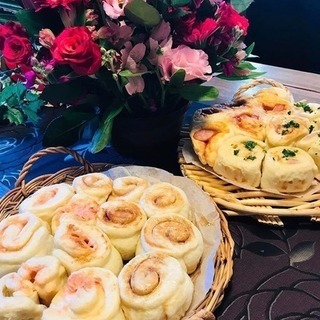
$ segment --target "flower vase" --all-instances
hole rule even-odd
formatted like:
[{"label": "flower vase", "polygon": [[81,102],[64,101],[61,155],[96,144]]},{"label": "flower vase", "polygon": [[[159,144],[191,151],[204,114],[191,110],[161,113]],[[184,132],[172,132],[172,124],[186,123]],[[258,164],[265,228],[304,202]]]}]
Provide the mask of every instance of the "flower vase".
[{"label": "flower vase", "polygon": [[115,118],[112,131],[112,145],[121,155],[141,160],[148,165],[154,165],[159,167],[164,166],[166,162],[177,163],[177,150],[180,136],[180,132],[183,122],[185,113],[188,107],[188,102],[174,110],[165,109],[161,112],[150,115],[137,117],[120,115]]}]

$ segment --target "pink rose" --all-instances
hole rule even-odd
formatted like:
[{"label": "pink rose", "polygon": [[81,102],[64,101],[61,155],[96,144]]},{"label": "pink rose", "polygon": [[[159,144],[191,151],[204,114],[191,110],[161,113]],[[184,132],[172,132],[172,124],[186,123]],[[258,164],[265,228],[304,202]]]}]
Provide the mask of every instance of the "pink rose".
[{"label": "pink rose", "polygon": [[53,33],[50,29],[41,29],[39,33],[39,41],[42,46],[46,48],[50,48],[52,46],[55,39],[55,37]]},{"label": "pink rose", "polygon": [[0,50],[3,50],[5,39],[13,35],[25,38],[29,37],[28,36],[26,29],[19,23],[11,21],[9,21],[2,25],[1,23],[0,26]]},{"label": "pink rose", "polygon": [[121,2],[117,0],[103,0],[103,6],[104,10],[107,15],[108,16],[113,19],[118,19],[119,17],[124,15],[124,9],[127,4],[127,3],[131,2],[128,0],[124,0],[122,3],[121,8],[119,4]]},{"label": "pink rose", "polygon": [[203,50],[191,49],[189,46],[181,45],[176,48],[164,51],[163,55],[159,57],[159,67],[164,80],[169,81],[172,75],[177,71],[183,68],[186,72],[185,81],[188,81],[196,79],[200,79],[205,81],[209,81],[213,76],[205,74],[212,74],[212,69],[210,65],[209,66],[208,56]]}]

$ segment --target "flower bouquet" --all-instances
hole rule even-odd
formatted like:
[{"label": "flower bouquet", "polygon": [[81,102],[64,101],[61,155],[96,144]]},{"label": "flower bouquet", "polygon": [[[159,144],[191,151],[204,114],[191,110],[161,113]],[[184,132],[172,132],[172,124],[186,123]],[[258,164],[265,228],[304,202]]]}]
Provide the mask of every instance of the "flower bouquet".
[{"label": "flower bouquet", "polygon": [[146,119],[174,111],[189,101],[213,101],[218,95],[217,88],[203,84],[215,76],[231,79],[250,78],[257,76],[253,66],[245,60],[252,53],[253,45],[246,47],[243,41],[250,23],[240,12],[244,11],[253,0],[228,2],[219,0],[33,0],[5,0],[0,3],[0,50],[1,60],[0,117],[14,124],[22,124],[27,121],[40,122],[40,109],[44,107],[63,108],[62,114],[48,125],[43,140],[44,146],[72,145],[86,132],[92,132],[90,151],[99,153],[110,141],[114,120],[118,117],[142,117]]}]

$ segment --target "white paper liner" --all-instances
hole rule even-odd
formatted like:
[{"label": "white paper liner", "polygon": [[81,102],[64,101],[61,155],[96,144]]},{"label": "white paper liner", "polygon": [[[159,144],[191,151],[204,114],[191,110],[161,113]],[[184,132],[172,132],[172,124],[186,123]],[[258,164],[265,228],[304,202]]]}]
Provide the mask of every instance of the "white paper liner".
[{"label": "white paper liner", "polygon": [[318,177],[320,180],[320,175],[315,177],[314,181],[307,191],[296,193],[280,193],[279,191],[275,190],[256,188],[246,184],[240,183],[236,181],[228,179],[215,173],[211,167],[207,165],[204,165],[200,162],[198,157],[194,151],[191,140],[185,140],[182,150],[182,154],[186,163],[190,163],[208,172],[222,180],[246,190],[257,191],[264,191],[273,194],[280,195],[284,197],[290,197],[288,198],[306,196],[314,194],[320,191],[320,184],[318,181]]},{"label": "white paper liner", "polygon": [[195,286],[193,299],[188,313],[183,319],[189,316],[194,309],[204,300],[207,293],[210,289],[214,278],[214,258],[222,238],[219,215],[210,197],[194,182],[184,177],[175,176],[167,171],[153,167],[131,166],[118,166],[103,172],[113,180],[119,177],[128,176],[136,176],[147,179],[151,184],[156,183],[161,181],[170,183],[182,189],[186,194],[191,205],[194,218],[194,222],[202,233],[204,241],[204,252],[202,258],[200,267],[192,278]]}]

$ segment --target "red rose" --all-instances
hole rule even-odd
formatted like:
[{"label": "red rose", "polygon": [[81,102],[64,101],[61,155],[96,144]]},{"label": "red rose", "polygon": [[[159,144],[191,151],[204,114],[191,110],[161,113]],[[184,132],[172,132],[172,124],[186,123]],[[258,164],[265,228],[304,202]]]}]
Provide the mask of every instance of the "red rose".
[{"label": "red rose", "polygon": [[14,35],[12,35],[5,39],[4,43],[4,47],[2,52],[6,64],[9,69],[12,69],[26,65],[27,65],[32,54],[32,48],[30,43],[27,38]]},{"label": "red rose", "polygon": [[18,36],[27,38],[28,36],[26,29],[19,23],[14,22],[12,21],[8,21],[10,22],[6,22],[4,25],[0,24],[0,50],[3,50],[4,43],[5,39],[12,35],[16,35]]},{"label": "red rose", "polygon": [[222,4],[218,10],[218,16],[219,14],[218,23],[219,27],[221,27],[227,30],[228,30],[232,29],[237,26],[243,33],[243,35],[247,35],[247,30],[249,26],[249,22],[248,21],[245,17],[240,15],[237,11],[232,8],[232,6],[226,3],[222,3]]},{"label": "red rose", "polygon": [[74,71],[81,75],[87,75],[94,74],[101,67],[101,54],[99,45],[93,42],[89,30],[85,27],[72,27],[64,30],[60,35],[56,37],[50,50],[55,61],[59,64],[69,64],[74,70]]},{"label": "red rose", "polygon": [[183,41],[185,44],[192,45],[200,44],[205,41],[214,33],[218,26],[216,21],[214,19],[208,18],[202,22],[198,22],[194,24],[193,28],[190,33],[186,33],[183,37]]}]

